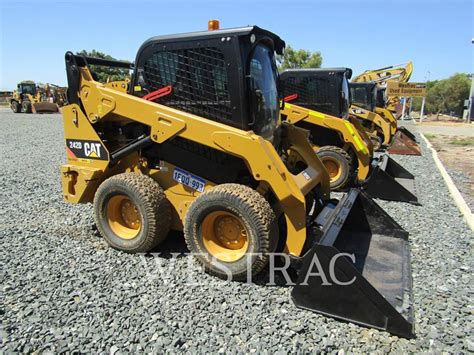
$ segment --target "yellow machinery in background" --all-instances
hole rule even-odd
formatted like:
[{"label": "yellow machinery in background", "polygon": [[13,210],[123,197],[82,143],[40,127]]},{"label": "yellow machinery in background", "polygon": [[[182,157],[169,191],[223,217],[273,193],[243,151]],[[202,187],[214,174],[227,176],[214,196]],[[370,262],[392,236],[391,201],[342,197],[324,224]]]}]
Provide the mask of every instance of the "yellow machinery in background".
[{"label": "yellow machinery in background", "polygon": [[379,89],[376,83],[371,82],[365,83],[350,83],[351,99],[352,103],[350,112],[356,118],[363,118],[366,116],[373,116],[377,121],[385,120],[385,125],[370,124],[368,120],[362,121],[368,131],[374,129],[374,133],[378,136],[381,143],[386,147],[391,154],[412,155],[421,155],[421,150],[416,141],[416,137],[408,130],[404,127],[397,124],[397,120],[393,115],[391,111],[385,108],[383,94]]},{"label": "yellow machinery in background", "polygon": [[60,107],[65,106],[67,103],[67,99],[66,94],[67,88],[59,86],[54,84],[48,83],[47,83],[42,86],[40,86],[40,90],[44,93],[45,97],[50,100],[52,99],[53,103],[55,103]]},{"label": "yellow machinery in background", "polygon": [[[95,81],[89,65],[130,68],[130,63],[87,57],[66,53],[69,105],[63,109],[67,163],[60,167],[64,198],[71,203],[93,203],[98,231],[112,247],[127,252],[146,252],[154,249],[166,238],[170,229],[183,231],[187,246],[207,272],[223,278],[243,279],[264,269],[276,250],[282,250],[290,256],[291,264],[298,274],[291,297],[298,307],[409,337],[413,336],[411,297],[411,279],[407,233],[374,202],[358,189],[352,189],[338,201],[331,198],[328,173],[308,142],[308,131],[281,121],[275,53],[282,54],[284,42],[272,32],[254,26],[239,28],[154,37],[145,42],[139,50],[134,64],[132,80],[126,90],[114,83],[102,84]],[[322,269],[344,282],[327,285],[312,270],[316,257]]]},{"label": "yellow machinery in background", "polygon": [[14,113],[55,113],[59,112],[59,107],[66,103],[65,89],[52,84],[39,85],[33,81],[23,81],[17,84],[17,89],[13,92],[13,96],[9,99],[10,107]]},{"label": "yellow machinery in background", "polygon": [[[350,122],[317,111],[309,110],[299,106],[285,102],[281,112],[282,120],[291,124],[299,126],[306,129],[310,132],[310,141],[314,150],[324,165],[330,177],[331,187],[332,190],[343,190],[349,186],[363,184],[367,182],[369,175],[373,153],[372,145],[369,139],[363,132],[359,132]],[[286,74],[282,72],[282,78]]]},{"label": "yellow machinery in background", "polygon": [[[338,117],[347,118],[369,137],[376,151],[389,146],[396,131],[396,121],[392,115],[383,115],[389,111],[383,110],[379,111],[375,111],[375,104],[373,109],[369,109],[366,105],[361,105],[351,100],[351,92],[349,92],[349,80],[353,71],[349,68],[327,68],[322,69],[300,69],[290,70],[291,76],[300,81],[299,86],[293,89],[298,91],[300,96],[304,96],[311,102],[302,102],[303,106]],[[341,95],[345,95],[344,99],[345,103],[349,105],[348,113],[347,108],[339,107],[339,100],[341,100]],[[282,77],[290,74],[283,73]],[[299,74],[294,74],[299,70]]]},{"label": "yellow machinery in background", "polygon": [[[392,120],[393,115],[384,115],[379,112],[370,110],[358,105],[355,103],[351,103],[349,111],[349,120],[354,123],[359,122],[362,130],[368,135],[374,147],[374,151],[378,151],[390,145],[391,142],[396,131],[396,120]],[[386,110],[389,114],[390,111]]]},{"label": "yellow machinery in background", "polygon": [[[395,80],[402,83],[408,82],[413,72],[413,64],[411,61],[401,64],[373,70],[368,70],[357,76],[352,79],[352,83],[361,83],[372,82],[376,83],[380,91],[379,94],[383,95],[384,90],[386,86],[387,81],[391,80]],[[393,113],[397,119],[401,117],[402,111],[402,106],[398,97],[390,97],[385,99],[384,106],[382,106]]]},{"label": "yellow machinery in background", "polygon": [[[331,69],[291,69],[283,71],[280,75],[281,85],[283,89],[285,105],[281,112],[284,119],[293,124],[309,130],[311,143],[315,151],[326,166],[331,178],[331,187],[335,190],[343,189],[349,186],[361,186],[371,197],[394,201],[399,201],[418,204],[418,199],[415,191],[414,176],[386,154],[376,158],[374,154],[373,139],[369,134],[374,124],[372,116],[381,117],[370,112],[369,119],[352,118],[350,114],[351,110],[349,83],[346,77],[347,68],[335,68]],[[390,134],[390,124],[386,123],[387,134]]]}]

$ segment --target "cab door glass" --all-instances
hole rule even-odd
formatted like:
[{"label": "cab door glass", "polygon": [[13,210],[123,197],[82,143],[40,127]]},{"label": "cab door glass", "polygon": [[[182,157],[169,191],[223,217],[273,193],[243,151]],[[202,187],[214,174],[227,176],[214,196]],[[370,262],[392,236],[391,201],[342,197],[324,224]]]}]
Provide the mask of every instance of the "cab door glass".
[{"label": "cab door glass", "polygon": [[279,117],[279,105],[277,85],[277,73],[273,53],[267,46],[260,44],[254,48],[250,61],[249,70],[251,81],[250,90],[253,91],[249,94],[254,98],[253,102],[251,115],[254,119],[250,123],[251,129],[256,133],[270,140],[278,123]]},{"label": "cab door glass", "polygon": [[341,93],[341,105],[340,110],[341,108],[342,117],[343,117],[347,116],[349,107],[350,105],[350,98],[349,87],[348,82],[346,78],[343,78],[342,82]]}]

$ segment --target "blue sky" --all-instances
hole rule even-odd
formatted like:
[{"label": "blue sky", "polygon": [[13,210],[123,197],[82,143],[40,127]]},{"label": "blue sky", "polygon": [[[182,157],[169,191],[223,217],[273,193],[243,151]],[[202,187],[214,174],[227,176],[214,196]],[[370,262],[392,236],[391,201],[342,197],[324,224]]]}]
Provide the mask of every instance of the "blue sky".
[{"label": "blue sky", "polygon": [[0,0],[1,24],[0,89],[13,89],[17,82],[28,79],[65,85],[64,54],[67,50],[75,51],[96,49],[120,59],[134,60],[136,52],[143,41],[154,35],[202,30],[207,28],[207,20],[213,18],[221,20],[221,27],[227,28],[254,24],[274,32],[295,48],[302,48],[323,53],[323,67],[347,66],[352,68],[355,74],[367,69],[383,67],[412,60],[414,64],[413,82],[445,78],[456,72],[473,72],[473,0],[429,1],[425,0],[401,1],[301,1],[297,0],[251,1],[246,0],[234,1],[157,1],[107,0],[102,2],[89,0],[76,1],[64,0]]}]

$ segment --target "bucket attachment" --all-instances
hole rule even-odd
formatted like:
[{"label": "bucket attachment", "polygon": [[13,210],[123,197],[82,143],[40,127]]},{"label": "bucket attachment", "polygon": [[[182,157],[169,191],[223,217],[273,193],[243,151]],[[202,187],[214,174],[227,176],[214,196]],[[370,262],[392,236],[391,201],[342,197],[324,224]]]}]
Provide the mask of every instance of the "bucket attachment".
[{"label": "bucket attachment", "polygon": [[414,338],[412,296],[412,285],[408,233],[372,200],[359,190],[351,189],[336,206],[328,204],[316,219],[316,223],[322,227],[322,236],[299,261],[298,280],[290,296],[297,307],[309,310],[346,321],[383,330],[402,337]]},{"label": "bucket attachment", "polygon": [[403,126],[401,126],[397,128],[397,131],[399,131],[405,135],[416,143],[417,143],[417,140],[415,135],[405,127]]},{"label": "bucket attachment", "polygon": [[375,166],[372,168],[374,169],[369,178],[363,187],[366,194],[371,197],[391,201],[408,202],[416,205],[420,205],[417,197],[414,176],[386,154],[382,156],[378,160],[374,159]]},{"label": "bucket attachment", "polygon": [[44,102],[40,102],[32,104],[32,112],[35,113],[58,113],[60,112],[59,107],[56,103]]},{"label": "bucket attachment", "polygon": [[407,155],[415,155],[422,156],[420,146],[416,143],[416,137],[409,131],[404,127],[399,127],[392,140],[392,142],[388,150],[390,154]]}]

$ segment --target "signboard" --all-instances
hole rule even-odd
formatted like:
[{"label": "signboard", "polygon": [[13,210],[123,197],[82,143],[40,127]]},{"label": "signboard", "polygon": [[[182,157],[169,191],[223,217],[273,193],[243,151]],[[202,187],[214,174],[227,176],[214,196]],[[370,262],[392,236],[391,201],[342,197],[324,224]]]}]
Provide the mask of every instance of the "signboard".
[{"label": "signboard", "polygon": [[402,83],[394,81],[388,81],[387,84],[386,94],[389,96],[406,97],[425,97],[427,91],[425,83]]}]

